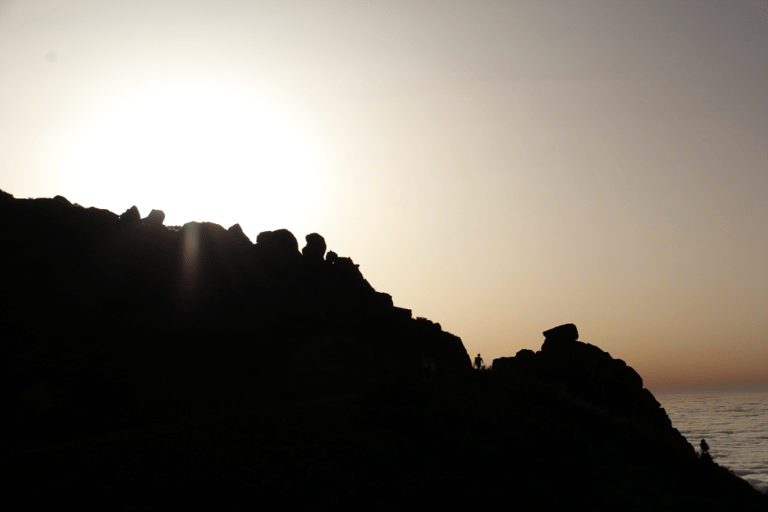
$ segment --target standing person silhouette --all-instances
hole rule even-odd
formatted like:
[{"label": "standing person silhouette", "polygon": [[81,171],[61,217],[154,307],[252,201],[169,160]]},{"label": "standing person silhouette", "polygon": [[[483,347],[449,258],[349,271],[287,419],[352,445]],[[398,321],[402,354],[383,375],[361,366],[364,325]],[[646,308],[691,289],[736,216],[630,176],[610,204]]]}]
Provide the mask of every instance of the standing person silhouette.
[{"label": "standing person silhouette", "polygon": [[483,365],[483,359],[482,359],[480,354],[478,353],[477,357],[474,360],[474,364],[477,369],[482,369]]}]

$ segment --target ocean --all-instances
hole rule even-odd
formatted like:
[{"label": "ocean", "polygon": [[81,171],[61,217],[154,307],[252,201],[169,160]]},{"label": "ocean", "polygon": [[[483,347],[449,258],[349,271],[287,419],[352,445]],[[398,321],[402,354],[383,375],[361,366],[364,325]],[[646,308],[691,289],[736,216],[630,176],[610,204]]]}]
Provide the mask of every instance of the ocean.
[{"label": "ocean", "polygon": [[768,492],[768,392],[729,392],[711,393],[701,392],[671,393],[660,391],[653,394],[666,411],[673,424],[699,452],[701,439],[705,439],[710,448],[709,452],[717,463],[728,468],[762,492]]}]

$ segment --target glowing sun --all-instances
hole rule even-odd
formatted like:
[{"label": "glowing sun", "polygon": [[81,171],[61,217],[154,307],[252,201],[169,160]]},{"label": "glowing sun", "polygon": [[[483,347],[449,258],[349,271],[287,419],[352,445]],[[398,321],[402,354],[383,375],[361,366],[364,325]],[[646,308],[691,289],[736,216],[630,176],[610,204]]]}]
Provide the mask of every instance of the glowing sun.
[{"label": "glowing sun", "polygon": [[64,194],[73,200],[113,209],[118,213],[136,203],[144,216],[153,208],[165,210],[167,224],[183,223],[192,220],[218,222],[225,226],[248,220],[257,231],[284,227],[311,214],[321,192],[319,163],[312,144],[289,118],[269,102],[253,94],[234,88],[208,84],[180,83],[141,90],[110,104],[79,128],[69,139],[59,166],[60,185]]}]

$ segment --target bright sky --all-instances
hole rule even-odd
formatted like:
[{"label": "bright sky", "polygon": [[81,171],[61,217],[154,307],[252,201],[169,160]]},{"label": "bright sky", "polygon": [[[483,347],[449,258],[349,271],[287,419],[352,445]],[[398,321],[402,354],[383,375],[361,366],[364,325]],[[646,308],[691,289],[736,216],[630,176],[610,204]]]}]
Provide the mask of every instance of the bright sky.
[{"label": "bright sky", "polygon": [[208,220],[228,227],[238,221],[253,241],[260,231],[287,227],[299,238],[318,231],[336,253],[352,257],[374,288],[462,338],[471,356],[480,352],[486,362],[542,345],[542,330],[572,321],[582,337],[635,367],[652,390],[672,386],[768,386],[768,0],[676,0],[342,1],[0,0],[0,187],[18,197],[65,196],[73,202],[122,212],[135,203],[144,216],[154,207],[166,212],[166,225]]}]

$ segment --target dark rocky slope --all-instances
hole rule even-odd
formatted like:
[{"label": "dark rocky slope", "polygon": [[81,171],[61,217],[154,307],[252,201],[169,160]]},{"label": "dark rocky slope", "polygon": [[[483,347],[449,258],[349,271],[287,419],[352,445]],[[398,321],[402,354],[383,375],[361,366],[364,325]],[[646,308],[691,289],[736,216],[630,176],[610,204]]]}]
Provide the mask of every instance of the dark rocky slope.
[{"label": "dark rocky slope", "polygon": [[548,331],[543,349],[495,361],[493,371],[474,371],[460,339],[392,304],[391,296],[374,291],[352,260],[328,251],[322,236],[310,234],[302,251],[293,235],[285,230],[260,233],[254,245],[236,224],[228,229],[209,223],[188,223],[183,228],[163,226],[164,214],[158,210],[143,219],[135,207],[119,216],[108,211],[71,205],[65,198],[21,200],[0,192],[0,266],[3,300],[0,348],[1,457],[13,476],[4,480],[3,497],[16,510],[74,509],[138,510],[290,508],[434,509],[487,505],[529,510],[560,506],[605,510],[767,510],[768,499],[723,468],[699,459],[631,368],[597,348],[580,342],[573,325]]}]

